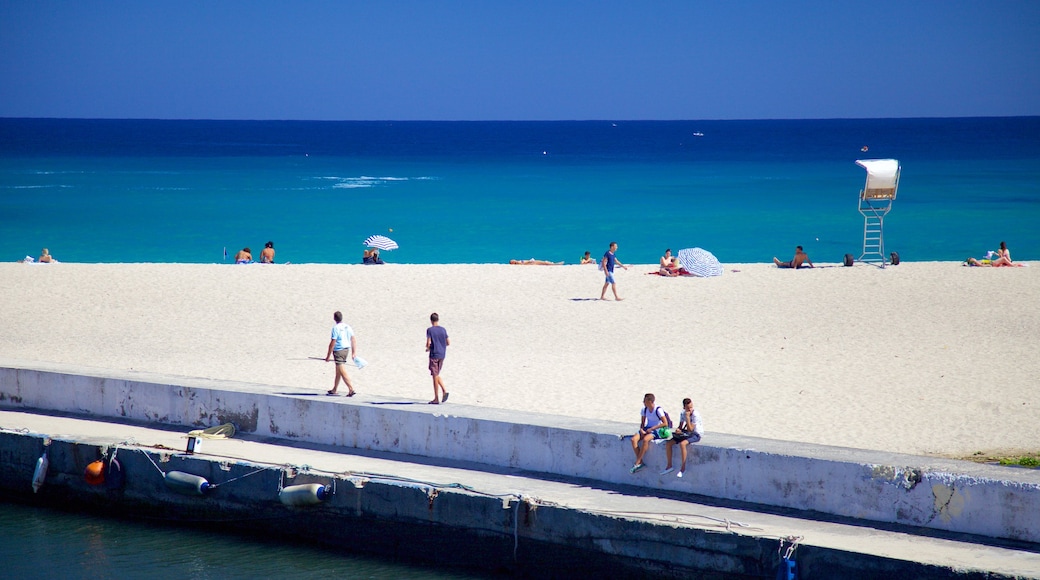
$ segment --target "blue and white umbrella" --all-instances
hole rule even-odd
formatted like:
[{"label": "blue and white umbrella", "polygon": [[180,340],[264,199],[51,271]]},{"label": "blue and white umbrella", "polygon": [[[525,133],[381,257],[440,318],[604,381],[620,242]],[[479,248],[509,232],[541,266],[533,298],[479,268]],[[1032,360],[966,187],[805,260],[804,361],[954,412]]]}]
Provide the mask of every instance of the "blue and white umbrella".
[{"label": "blue and white umbrella", "polygon": [[684,269],[690,273],[702,277],[720,276],[723,272],[723,268],[717,258],[711,253],[698,247],[679,250],[676,256]]},{"label": "blue and white umbrella", "polygon": [[377,248],[386,251],[390,251],[398,248],[399,247],[397,243],[388,237],[381,235],[374,235],[365,239],[363,243],[365,246]]}]

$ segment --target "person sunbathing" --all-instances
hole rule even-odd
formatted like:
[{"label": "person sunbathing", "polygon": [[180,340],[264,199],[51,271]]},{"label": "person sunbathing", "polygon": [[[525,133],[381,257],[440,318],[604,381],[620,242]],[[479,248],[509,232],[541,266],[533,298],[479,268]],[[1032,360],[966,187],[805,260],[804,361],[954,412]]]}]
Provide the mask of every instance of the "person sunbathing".
[{"label": "person sunbathing", "polygon": [[670,249],[666,249],[665,253],[660,259],[660,267],[663,269],[670,268],[673,261],[673,257]]},{"label": "person sunbathing", "polygon": [[1010,253],[1004,241],[1000,242],[1000,249],[996,252],[988,252],[987,257],[980,260],[970,257],[965,261],[965,265],[976,267],[1022,267],[1023,263],[1015,263],[1011,260]]},{"label": "person sunbathing", "polygon": [[373,249],[369,250],[365,250],[363,256],[363,264],[382,264],[384,263],[379,256],[378,249]]},{"label": "person sunbathing", "polygon": [[275,252],[272,241],[267,241],[265,246],[261,253],[260,262],[266,264],[274,263]]},{"label": "person sunbathing", "polygon": [[802,267],[806,262],[809,268],[815,268],[812,262],[804,251],[802,246],[798,245],[795,254],[791,261],[787,262],[781,262],[775,256],[773,259],[775,265],[779,268],[790,268],[797,269]]},{"label": "person sunbathing", "polygon": [[532,258],[527,260],[518,260],[512,259],[508,262],[512,265],[563,265],[565,262],[554,262],[542,260]]},{"label": "person sunbathing", "polygon": [[[685,271],[680,264],[677,257],[670,257],[670,260],[666,263],[663,257],[662,262],[658,273],[663,276],[673,277],[683,275]],[[665,252],[667,257],[669,252]]]},{"label": "person sunbathing", "polygon": [[991,261],[991,266],[996,267],[1004,267],[1021,266],[1021,264],[1016,264],[1012,262],[1009,249],[1007,247],[1005,241],[1000,241],[1000,248],[996,254],[997,258]]}]

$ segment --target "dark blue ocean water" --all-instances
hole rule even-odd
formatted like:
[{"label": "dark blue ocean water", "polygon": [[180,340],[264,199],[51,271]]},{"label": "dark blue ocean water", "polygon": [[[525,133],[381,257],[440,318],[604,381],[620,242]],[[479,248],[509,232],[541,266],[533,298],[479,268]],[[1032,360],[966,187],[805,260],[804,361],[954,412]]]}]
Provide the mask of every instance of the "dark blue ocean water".
[{"label": "dark blue ocean water", "polygon": [[0,502],[0,560],[3,564],[3,578],[10,580],[48,578],[72,580],[113,580],[117,579],[190,580],[261,578],[300,580],[339,578],[378,580],[477,580],[492,576],[451,567],[449,562],[436,566],[392,562],[388,559],[351,554],[351,545],[335,550],[277,538],[264,539],[170,525],[163,522],[126,521]]},{"label": "dark blue ocean water", "polygon": [[621,122],[300,122],[0,119],[0,260],[17,260],[48,247],[61,262],[218,262],[247,245],[257,254],[267,240],[275,241],[278,262],[359,262],[366,236],[385,233],[402,246],[384,259],[407,263],[505,262],[512,257],[575,261],[585,249],[600,256],[611,240],[620,243],[619,258],[632,263],[654,263],[664,248],[705,247],[725,262],[763,262],[776,255],[789,258],[794,246],[801,243],[815,261],[835,261],[862,250],[863,221],[856,204],[866,175],[855,159],[896,157],[903,167],[899,193],[885,222],[886,246],[906,260],[962,260],[1007,242],[1016,260],[1040,260],[1040,118]]}]

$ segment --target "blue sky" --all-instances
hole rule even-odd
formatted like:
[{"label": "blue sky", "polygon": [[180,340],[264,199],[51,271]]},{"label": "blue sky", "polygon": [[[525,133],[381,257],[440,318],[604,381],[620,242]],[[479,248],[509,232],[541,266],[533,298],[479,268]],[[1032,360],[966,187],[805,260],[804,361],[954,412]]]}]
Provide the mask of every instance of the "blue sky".
[{"label": "blue sky", "polygon": [[1040,115],[1040,2],[1034,1],[667,1],[415,0],[383,1],[108,1],[0,0],[0,117],[44,117],[208,119],[427,120],[712,119],[922,117]]}]

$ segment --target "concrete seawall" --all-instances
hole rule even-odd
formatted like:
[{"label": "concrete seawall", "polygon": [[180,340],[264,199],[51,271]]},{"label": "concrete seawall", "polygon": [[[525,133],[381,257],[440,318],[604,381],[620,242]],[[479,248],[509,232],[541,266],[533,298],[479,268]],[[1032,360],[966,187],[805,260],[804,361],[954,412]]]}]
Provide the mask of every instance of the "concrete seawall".
[{"label": "concrete seawall", "polygon": [[700,444],[691,445],[687,478],[656,475],[664,465],[664,448],[654,448],[648,455],[648,468],[633,476],[627,472],[633,457],[627,436],[632,425],[457,405],[431,406],[361,395],[352,399],[319,397],[298,390],[259,385],[131,373],[92,373],[56,366],[29,368],[7,363],[0,371],[0,408],[35,409],[200,428],[232,421],[241,432],[290,440],[477,463],[699,495],[860,519],[1040,544],[1040,472],[980,465],[959,461],[708,433]]},{"label": "concrete seawall", "polygon": [[[670,511],[683,502],[647,496],[619,505],[617,491],[591,489],[593,509],[551,500],[573,494],[573,484],[534,481],[518,477],[461,475],[468,485],[449,484],[440,469],[418,468],[441,484],[424,479],[357,471],[331,472],[326,468],[350,463],[357,470],[366,460],[342,454],[249,442],[249,453],[263,463],[132,446],[113,447],[104,437],[51,438],[40,434],[0,432],[0,488],[8,498],[33,504],[100,512],[104,514],[257,535],[266,539],[290,539],[417,562],[438,562],[495,572],[547,578],[574,577],[645,578],[649,575],[738,579],[773,577],[778,564],[777,537],[770,530],[736,531],[747,524],[726,520],[705,524],[706,507],[688,504],[678,513]],[[804,542],[796,551],[800,579],[843,577],[851,580],[890,577],[986,579],[1040,576],[1018,573],[1040,565],[1040,555],[1011,554],[1017,562],[996,573],[978,565],[1003,559],[1006,549],[945,546],[976,567],[965,569],[950,563],[921,562]],[[83,473],[87,464],[115,450],[126,479],[117,487],[86,484]],[[319,505],[285,507],[276,499],[283,486],[316,483],[335,490]],[[202,477],[213,486],[203,495],[179,492],[165,484],[172,472]],[[32,493],[30,484],[36,459],[45,449],[51,464],[39,493]],[[521,494],[502,491],[493,480],[528,490]],[[289,457],[315,465],[305,468],[283,463]],[[60,420],[50,416],[45,422],[53,427]],[[141,439],[159,437],[152,433],[138,435]],[[850,543],[871,542],[865,536]],[[209,441],[206,446],[234,443]],[[409,468],[403,463],[387,471]],[[165,441],[182,438],[174,432]]]}]

